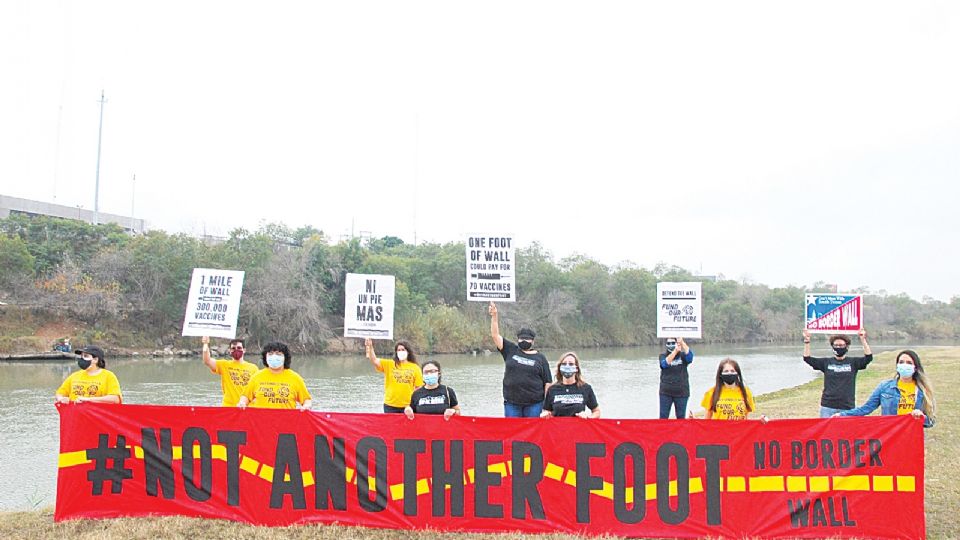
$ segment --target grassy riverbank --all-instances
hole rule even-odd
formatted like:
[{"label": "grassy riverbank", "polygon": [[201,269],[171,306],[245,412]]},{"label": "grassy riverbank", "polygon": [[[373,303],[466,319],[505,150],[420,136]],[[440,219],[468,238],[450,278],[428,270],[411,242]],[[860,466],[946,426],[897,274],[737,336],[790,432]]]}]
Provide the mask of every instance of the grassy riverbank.
[{"label": "grassy riverbank", "polygon": [[[386,540],[402,536],[410,540],[426,540],[439,535],[433,532],[399,531],[333,526],[306,526],[286,528],[259,527],[224,521],[181,518],[147,518],[94,521],[81,520],[55,524],[52,519],[52,508],[38,511],[0,513],[0,538],[82,539],[179,538],[239,537],[261,539],[314,538],[344,540]],[[958,425],[960,404],[960,347],[925,349],[921,351],[925,369],[934,383],[938,405],[938,421],[936,427],[926,431],[926,513],[928,537],[932,539],[960,538],[960,486],[954,480],[960,473],[960,429]],[[807,384],[758,397],[758,409],[774,419],[816,416],[822,382],[818,379]],[[858,403],[863,402],[879,381],[893,374],[893,353],[879,354],[869,369],[858,377]],[[451,533],[440,535],[449,540],[463,540],[484,538],[552,540],[569,537],[565,535],[531,535],[515,534],[493,535]]]}]

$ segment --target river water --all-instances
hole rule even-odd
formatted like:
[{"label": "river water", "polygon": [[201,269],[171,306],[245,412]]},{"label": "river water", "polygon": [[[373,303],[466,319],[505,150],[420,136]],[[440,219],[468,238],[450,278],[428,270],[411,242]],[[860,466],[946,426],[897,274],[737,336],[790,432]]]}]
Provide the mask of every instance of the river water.
[{"label": "river water", "polygon": [[[0,363],[0,497],[0,510],[19,510],[52,505],[55,501],[58,447],[58,419],[52,396],[65,377],[78,368],[75,362],[59,361],[38,363]],[[585,380],[593,386],[604,418],[656,418],[658,413],[658,348],[590,349],[578,351]],[[147,404],[218,406],[221,400],[219,378],[211,374],[198,357],[183,359],[132,358],[108,359],[108,368],[118,376],[126,404]],[[713,383],[719,361],[729,356],[740,362],[746,383],[756,395],[805,383],[818,375],[801,361],[801,346],[771,347],[719,345],[695,347],[695,362],[690,366],[691,408],[698,411],[701,397]],[[383,378],[362,355],[350,356],[294,356],[291,368],[303,376],[313,397],[314,410],[349,412],[378,412],[382,411]],[[443,382],[455,389],[465,415],[502,416],[502,357],[495,352],[491,354],[430,356],[443,365]],[[561,351],[544,351],[554,370]],[[875,352],[893,347],[875,347]],[[827,355],[826,349],[813,354]]]}]

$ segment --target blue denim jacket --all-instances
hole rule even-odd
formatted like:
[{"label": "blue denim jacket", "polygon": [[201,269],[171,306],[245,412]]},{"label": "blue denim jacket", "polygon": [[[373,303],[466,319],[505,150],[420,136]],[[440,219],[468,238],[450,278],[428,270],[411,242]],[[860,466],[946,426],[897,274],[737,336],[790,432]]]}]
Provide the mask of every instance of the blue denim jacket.
[{"label": "blue denim jacket", "polygon": [[[895,378],[881,382],[863,405],[857,408],[841,412],[840,416],[862,416],[870,414],[879,407],[882,415],[897,415],[900,398],[900,392],[897,384],[899,379]],[[924,396],[922,390],[918,385],[915,409],[922,409]],[[924,422],[924,427],[932,427],[933,422],[929,417],[925,417]]]}]

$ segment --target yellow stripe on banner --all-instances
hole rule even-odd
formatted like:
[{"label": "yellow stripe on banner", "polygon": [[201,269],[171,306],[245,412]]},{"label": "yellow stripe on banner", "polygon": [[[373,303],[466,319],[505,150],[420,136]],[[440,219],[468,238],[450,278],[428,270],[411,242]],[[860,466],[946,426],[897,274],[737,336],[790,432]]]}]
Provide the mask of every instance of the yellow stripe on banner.
[{"label": "yellow stripe on banner", "polygon": [[[430,492],[430,485],[427,479],[425,478],[417,481],[416,487],[417,495],[422,495]],[[449,486],[446,487],[449,489]]]},{"label": "yellow stripe on banner", "polygon": [[657,499],[657,487],[655,483],[646,484],[645,489],[646,496],[646,500],[653,501]]},{"label": "yellow stripe on banner", "polygon": [[893,492],[893,476],[873,476],[873,491],[880,492]]},{"label": "yellow stripe on banner", "polygon": [[404,488],[403,484],[397,484],[389,486],[391,500],[396,501],[402,500],[404,497]]},{"label": "yellow stripe on banner", "polygon": [[58,457],[58,468],[65,468],[89,463],[92,461],[86,458],[86,450],[82,450],[80,451],[60,453]]},{"label": "yellow stripe on banner", "polygon": [[368,479],[368,487],[370,492],[375,492],[376,490],[376,477],[374,476],[369,476]]},{"label": "yellow stripe on banner", "polygon": [[134,452],[134,456],[138,459],[144,459],[144,451],[142,447],[138,446],[134,446],[133,448]]},{"label": "yellow stripe on banner", "polygon": [[830,490],[830,478],[826,476],[810,476],[809,479],[809,492],[826,492]]},{"label": "yellow stripe on banner", "polygon": [[897,476],[897,491],[904,492],[916,492],[915,478],[914,476]]},{"label": "yellow stripe on banner", "polygon": [[564,481],[567,484],[575,487],[576,485],[576,476],[575,471],[572,470],[568,470]]},{"label": "yellow stripe on banner", "polygon": [[261,478],[270,482],[272,482],[273,478],[274,468],[271,466],[262,463],[258,476]]},{"label": "yellow stripe on banner", "polygon": [[633,502],[634,492],[634,488],[632,487],[626,487],[624,491],[625,496],[624,497],[625,503],[630,504],[634,503]]},{"label": "yellow stripe on banner", "polygon": [[784,480],[783,476],[758,476],[749,478],[749,492],[781,492],[785,490]]},{"label": "yellow stripe on banner", "polygon": [[870,487],[869,476],[865,475],[852,475],[848,476],[833,477],[833,487],[835,491],[870,491]]},{"label": "yellow stripe on banner", "polygon": [[591,490],[592,494],[612,500],[613,498],[613,483],[603,482],[601,489]]},{"label": "yellow stripe on banner", "polygon": [[561,481],[563,476],[564,469],[551,463],[547,463],[547,464],[544,470],[544,477],[557,481]]},{"label": "yellow stripe on banner", "polygon": [[349,483],[355,483],[355,470],[349,467],[346,467],[345,471],[346,475],[346,481]]},{"label": "yellow stripe on banner", "polygon": [[693,477],[695,478],[690,478],[689,483],[689,491],[691,494],[696,493],[700,493],[704,491],[702,479],[698,477]]},{"label": "yellow stripe on banner", "polygon": [[174,446],[172,449],[172,459],[175,460],[182,460],[182,447],[180,446]]},{"label": "yellow stripe on banner", "polygon": [[670,497],[674,497],[678,495],[678,482],[674,480],[669,482],[669,495]]},{"label": "yellow stripe on banner", "polygon": [[311,471],[304,471],[302,474],[303,483],[304,487],[309,487],[315,484],[313,475]]},{"label": "yellow stripe on banner", "polygon": [[807,492],[807,486],[806,477],[802,476],[787,476],[787,492]]},{"label": "yellow stripe on banner", "polygon": [[223,445],[212,445],[212,457],[217,460],[226,461],[227,459],[226,447]]},{"label": "yellow stripe on banner", "polygon": [[523,471],[525,474],[529,474],[531,470],[532,465],[532,461],[530,457],[525,455],[523,463]]},{"label": "yellow stripe on banner", "polygon": [[475,468],[471,468],[467,470],[467,475],[469,479],[469,484],[473,484],[475,480]]},{"label": "yellow stripe on banner", "polygon": [[738,476],[732,476],[726,478],[725,485],[726,491],[731,492],[746,492],[746,481],[744,477]]},{"label": "yellow stripe on banner", "polygon": [[507,473],[510,475],[512,475],[512,460],[510,461],[505,462],[505,464],[507,468]]},{"label": "yellow stripe on banner", "polygon": [[499,473],[503,477],[508,475],[507,469],[508,463],[500,462],[501,463],[496,463],[488,465],[488,472],[492,472]]},{"label": "yellow stripe on banner", "polygon": [[256,475],[257,470],[259,466],[259,462],[257,460],[250,458],[246,456],[242,456],[241,462],[239,468],[244,471],[252,475]]}]

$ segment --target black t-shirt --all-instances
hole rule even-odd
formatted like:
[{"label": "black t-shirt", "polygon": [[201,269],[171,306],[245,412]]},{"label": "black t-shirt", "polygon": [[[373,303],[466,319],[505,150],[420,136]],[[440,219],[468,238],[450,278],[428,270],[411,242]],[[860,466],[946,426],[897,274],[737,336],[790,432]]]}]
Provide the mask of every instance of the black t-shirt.
[{"label": "black t-shirt", "polygon": [[412,394],[410,406],[416,414],[443,414],[447,408],[452,408],[459,404],[455,393],[453,389],[441,384],[436,388],[432,389],[428,389],[424,386],[416,389]]},{"label": "black t-shirt", "polygon": [[863,357],[845,357],[843,361],[839,361],[834,357],[825,358],[811,357],[803,357],[804,361],[814,369],[824,373],[824,385],[821,400],[821,406],[839,409],[851,409],[855,407],[855,394],[856,376],[858,371],[866,368],[873,359],[873,355],[867,355]]},{"label": "black t-shirt", "polygon": [[576,383],[568,385],[561,383],[557,383],[548,388],[543,406],[545,410],[551,411],[554,416],[563,417],[571,417],[587,409],[592,410],[598,408],[598,403],[592,387],[585,383],[581,386],[577,386]]},{"label": "black t-shirt", "polygon": [[688,366],[692,360],[692,352],[685,354],[681,351],[667,367],[663,367],[667,360],[668,353],[660,353],[659,358],[661,368],[659,393],[663,395],[674,397],[690,397],[690,392],[689,383]]},{"label": "black t-shirt", "polygon": [[503,396],[506,401],[518,405],[529,405],[542,402],[544,398],[544,386],[552,381],[549,364],[545,356],[539,352],[531,354],[523,351],[515,344],[504,338],[501,351],[505,364],[503,383]]}]

